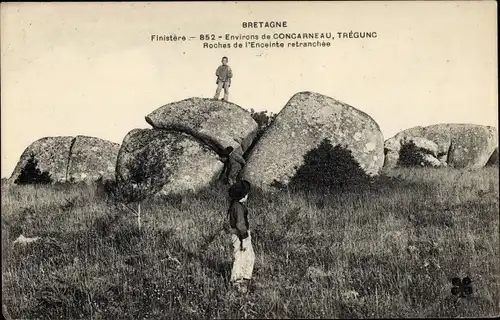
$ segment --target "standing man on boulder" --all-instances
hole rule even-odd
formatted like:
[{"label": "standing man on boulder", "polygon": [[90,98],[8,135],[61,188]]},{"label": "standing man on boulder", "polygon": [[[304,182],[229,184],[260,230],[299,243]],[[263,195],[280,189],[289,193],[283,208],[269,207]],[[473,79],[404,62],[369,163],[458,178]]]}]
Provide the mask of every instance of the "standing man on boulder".
[{"label": "standing man on boulder", "polygon": [[216,83],[218,85],[216,91],[214,98],[216,100],[218,100],[222,88],[224,88],[224,97],[222,100],[227,102],[228,100],[229,92],[229,88],[231,84],[231,79],[233,75],[231,69],[228,64],[227,66],[228,61],[228,57],[223,57],[222,60],[222,65],[219,66],[216,70],[216,74],[217,78]]}]

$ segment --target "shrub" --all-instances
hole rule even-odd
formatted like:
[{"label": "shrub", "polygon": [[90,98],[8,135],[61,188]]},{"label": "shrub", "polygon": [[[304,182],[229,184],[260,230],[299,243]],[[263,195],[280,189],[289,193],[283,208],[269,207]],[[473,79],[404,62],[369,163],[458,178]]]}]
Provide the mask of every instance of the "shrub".
[{"label": "shrub", "polygon": [[[123,181],[119,179],[114,187],[116,196],[117,196],[119,200],[128,203],[135,202],[139,202],[154,194],[159,191],[164,184],[168,183],[168,173],[161,155],[156,155],[154,150],[151,148],[145,148],[133,156],[133,160],[126,163],[126,169],[130,174],[127,181]],[[157,159],[154,161],[150,160],[152,159]]]},{"label": "shrub", "polygon": [[347,148],[340,145],[333,146],[328,139],[324,139],[317,148],[311,150],[304,155],[304,163],[297,171],[295,175],[290,182],[289,187],[296,190],[300,190],[343,189],[361,185],[367,185],[370,180],[369,176],[363,170]]},{"label": "shrub", "polygon": [[424,157],[425,154],[432,154],[428,150],[421,148],[417,147],[413,141],[410,141],[403,144],[400,150],[400,156],[398,160],[398,165],[405,167],[419,166],[423,163],[427,163]]},{"label": "shrub", "polygon": [[258,127],[257,132],[252,144],[245,153],[243,157],[247,157],[250,152],[265,132],[273,122],[276,118],[277,114],[275,114],[271,112],[266,111],[262,111],[258,112],[252,109],[249,110],[251,117],[255,120],[258,125]]},{"label": "shrub", "polygon": [[423,156],[427,154],[433,155],[430,151],[423,148],[418,148],[412,140],[411,140],[402,145],[399,154],[398,165],[404,167],[411,167],[423,165],[427,165],[428,161]]},{"label": "shrub", "polygon": [[14,183],[19,185],[32,184],[51,184],[52,180],[48,172],[42,172],[38,167],[38,159],[37,161],[32,153],[26,164],[22,169],[21,172],[14,182]]},{"label": "shrub", "polygon": [[258,112],[252,109],[251,108],[250,113],[252,117],[257,123],[258,125],[258,129],[256,139],[260,138],[260,137],[272,123],[275,119],[276,118],[276,114],[266,111],[262,111]]}]

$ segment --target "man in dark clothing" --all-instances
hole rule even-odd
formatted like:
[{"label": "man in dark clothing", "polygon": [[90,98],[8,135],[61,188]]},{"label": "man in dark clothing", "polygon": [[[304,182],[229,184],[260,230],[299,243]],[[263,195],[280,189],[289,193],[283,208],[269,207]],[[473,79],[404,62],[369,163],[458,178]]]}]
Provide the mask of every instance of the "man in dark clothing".
[{"label": "man in dark clothing", "polygon": [[234,151],[234,147],[228,146],[221,154],[222,159],[225,163],[225,166],[223,174],[226,182],[231,185],[236,181],[240,172],[246,163],[243,157]]},{"label": "man in dark clothing", "polygon": [[216,100],[218,100],[222,88],[224,88],[224,96],[223,101],[228,101],[229,92],[229,88],[231,85],[231,81],[233,74],[231,68],[227,65],[228,61],[228,57],[222,57],[222,64],[216,70],[216,74],[217,78],[216,83],[218,85],[216,91],[214,98]]},{"label": "man in dark clothing", "polygon": [[229,195],[231,199],[231,204],[228,211],[231,239],[233,247],[233,258],[234,258],[230,281],[240,292],[245,293],[248,289],[248,281],[251,280],[255,261],[255,255],[252,246],[248,220],[248,210],[244,204],[248,198],[251,187],[249,181],[243,180],[232,185],[229,190]]},{"label": "man in dark clothing", "polygon": [[225,183],[232,184],[236,181],[240,172],[246,163],[243,157],[235,151],[233,147],[224,147],[224,145],[216,139],[206,134],[198,133],[197,138],[205,145],[212,149],[216,153],[220,156],[220,160],[224,163],[224,168],[221,177]]}]

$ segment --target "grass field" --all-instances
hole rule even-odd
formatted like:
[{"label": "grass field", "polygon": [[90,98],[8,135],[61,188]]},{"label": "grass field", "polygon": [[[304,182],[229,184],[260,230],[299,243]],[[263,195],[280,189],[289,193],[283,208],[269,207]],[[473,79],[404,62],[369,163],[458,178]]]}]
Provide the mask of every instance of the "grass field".
[{"label": "grass field", "polygon": [[[195,195],[143,201],[142,206],[141,228],[132,212],[112,200],[101,187],[80,185],[66,186],[2,186],[2,301],[12,318],[91,319],[126,318],[130,319],[159,318],[183,319],[192,318],[295,318],[472,317],[500,315],[499,193],[498,166],[475,171],[462,171],[450,169],[397,169],[371,186],[354,191],[323,195],[282,193],[274,195],[251,193],[248,204],[256,261],[252,290],[245,296],[235,295],[228,285],[231,262],[229,238],[218,230],[223,224],[228,204],[223,186]],[[474,293],[464,298],[451,295],[451,277],[471,277]],[[12,242],[21,234],[27,237],[39,236],[42,240],[23,246]]]}]

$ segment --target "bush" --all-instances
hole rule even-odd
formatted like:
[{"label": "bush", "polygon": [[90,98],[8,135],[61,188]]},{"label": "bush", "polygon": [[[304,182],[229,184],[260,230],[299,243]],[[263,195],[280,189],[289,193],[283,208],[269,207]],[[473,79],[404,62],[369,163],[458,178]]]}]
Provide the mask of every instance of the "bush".
[{"label": "bush", "polygon": [[22,169],[20,174],[13,183],[20,185],[33,184],[51,184],[52,180],[48,172],[42,172],[38,167],[38,162],[35,157],[32,153],[26,164]]},{"label": "bush", "polygon": [[[164,184],[168,183],[169,172],[167,170],[162,155],[155,154],[155,150],[148,147],[134,155],[133,159],[125,164],[126,169],[130,174],[126,181],[117,176],[118,179],[114,185],[108,185],[108,189],[114,189],[114,193],[120,201],[128,203],[135,202],[139,202],[158,192]],[[157,159],[154,161],[151,159]]]},{"label": "bush", "polygon": [[243,157],[247,157],[250,152],[265,132],[273,122],[276,118],[277,114],[275,114],[271,112],[266,111],[262,111],[258,112],[252,109],[249,110],[251,117],[255,120],[258,125],[258,127],[257,132],[252,144],[245,153]]},{"label": "bush", "polygon": [[363,170],[347,148],[340,145],[333,147],[331,143],[328,139],[324,139],[317,148],[311,150],[304,155],[304,163],[297,171],[295,175],[290,182],[289,187],[296,190],[304,190],[343,189],[361,185],[367,185],[370,180],[369,176]]},{"label": "bush", "polygon": [[257,123],[258,125],[258,129],[256,139],[260,138],[260,137],[272,123],[275,119],[277,115],[271,112],[265,111],[256,112],[256,111],[252,109],[251,108],[250,113],[252,117]]},{"label": "bush", "polygon": [[413,141],[408,142],[403,144],[400,150],[400,156],[398,162],[398,166],[408,167],[419,166],[423,163],[427,162],[424,157],[424,154],[431,154],[428,150],[421,148],[417,147]]}]

